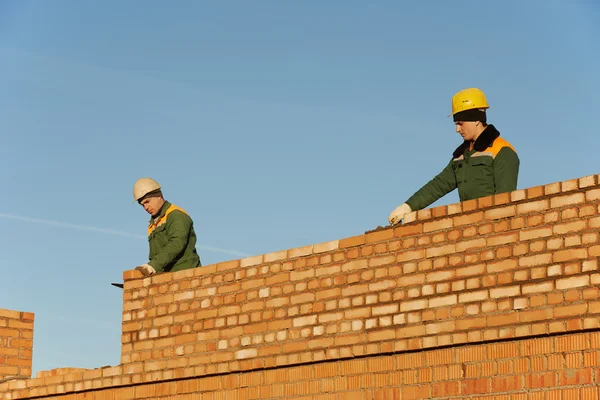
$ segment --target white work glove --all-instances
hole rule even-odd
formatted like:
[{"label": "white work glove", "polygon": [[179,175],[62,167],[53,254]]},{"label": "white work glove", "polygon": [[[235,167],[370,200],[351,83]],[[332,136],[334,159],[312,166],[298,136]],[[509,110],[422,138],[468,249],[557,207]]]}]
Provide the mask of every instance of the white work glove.
[{"label": "white work glove", "polygon": [[393,210],[389,216],[388,219],[391,225],[395,225],[399,223],[400,221],[404,219],[405,215],[411,212],[412,212],[412,210],[408,204],[404,203]]},{"label": "white work glove", "polygon": [[150,265],[147,263],[134,268],[139,271],[145,276],[149,276],[155,274],[156,274],[156,270]]}]

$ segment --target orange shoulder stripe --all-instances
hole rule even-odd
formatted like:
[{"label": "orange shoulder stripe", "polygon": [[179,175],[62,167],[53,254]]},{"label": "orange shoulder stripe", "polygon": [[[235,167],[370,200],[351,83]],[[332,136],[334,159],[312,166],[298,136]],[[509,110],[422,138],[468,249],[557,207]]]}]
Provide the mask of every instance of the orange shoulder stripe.
[{"label": "orange shoulder stripe", "polygon": [[164,216],[162,216],[159,220],[154,223],[151,223],[148,228],[148,235],[149,235],[158,227],[165,223],[166,223],[168,215],[172,212],[175,211],[180,211],[186,214],[187,216],[187,212],[181,208],[172,204],[171,205],[166,211]]},{"label": "orange shoulder stripe", "polygon": [[493,145],[486,149],[486,152],[492,152],[494,159],[503,147],[508,147],[511,149],[516,152],[514,148],[509,142],[504,139],[500,137],[499,137],[494,140]]}]

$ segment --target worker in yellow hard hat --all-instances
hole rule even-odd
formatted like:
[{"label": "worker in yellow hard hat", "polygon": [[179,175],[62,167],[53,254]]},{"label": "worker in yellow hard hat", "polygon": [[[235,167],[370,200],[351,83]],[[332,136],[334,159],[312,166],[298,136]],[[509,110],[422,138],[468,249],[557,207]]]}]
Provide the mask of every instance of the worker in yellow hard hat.
[{"label": "worker in yellow hard hat", "polygon": [[149,251],[149,261],[135,268],[147,276],[164,272],[172,272],[197,267],[201,265],[200,259],[195,247],[196,243],[196,236],[191,218],[187,212],[165,200],[163,196],[161,186],[152,178],[141,178],[134,183],[133,197],[151,216],[148,229]]},{"label": "worker in yellow hard hat", "polygon": [[507,141],[500,137],[499,131],[492,125],[487,123],[486,111],[489,107],[486,97],[480,89],[474,88],[468,88],[456,93],[452,99],[452,114],[457,133],[461,135],[463,142],[454,152],[450,161],[442,171],[414,194],[404,203],[392,211],[388,219],[391,225],[399,223],[407,213],[425,208],[458,187],[460,202],[499,193],[516,191],[520,162],[514,147]]}]

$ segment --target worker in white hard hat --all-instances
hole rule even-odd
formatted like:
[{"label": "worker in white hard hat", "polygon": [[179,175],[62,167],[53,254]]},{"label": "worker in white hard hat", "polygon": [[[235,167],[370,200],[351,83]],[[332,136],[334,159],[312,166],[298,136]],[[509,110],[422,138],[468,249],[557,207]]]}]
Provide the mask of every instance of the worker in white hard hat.
[{"label": "worker in white hard hat", "polygon": [[441,172],[426,184],[401,205],[392,211],[388,218],[391,225],[399,223],[407,213],[425,208],[453,190],[458,189],[460,202],[500,193],[510,192],[516,190],[520,163],[519,158],[513,146],[507,141],[500,137],[499,131],[492,125],[487,123],[486,111],[489,107],[487,100],[483,92],[477,88],[470,88],[459,91],[452,97],[452,114],[457,133],[461,135],[463,142],[453,153],[451,160]]},{"label": "worker in white hard hat", "polygon": [[146,276],[166,272],[173,272],[201,266],[200,258],[196,250],[196,236],[191,218],[187,212],[165,200],[159,183],[150,178],[142,178],[135,182],[133,190],[133,197],[151,216],[148,229],[149,251],[149,261],[135,268]]}]

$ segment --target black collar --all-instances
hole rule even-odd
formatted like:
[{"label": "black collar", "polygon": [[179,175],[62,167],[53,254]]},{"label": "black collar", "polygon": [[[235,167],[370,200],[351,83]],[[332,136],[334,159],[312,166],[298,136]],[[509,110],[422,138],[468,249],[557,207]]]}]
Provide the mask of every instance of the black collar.
[{"label": "black collar", "polygon": [[[475,142],[473,146],[474,150],[479,151],[483,151],[492,145],[496,138],[500,136],[499,132],[494,126],[490,124],[485,129],[480,135]],[[465,151],[469,149],[469,142],[465,141],[453,152],[453,157],[457,158],[464,154]]]}]

